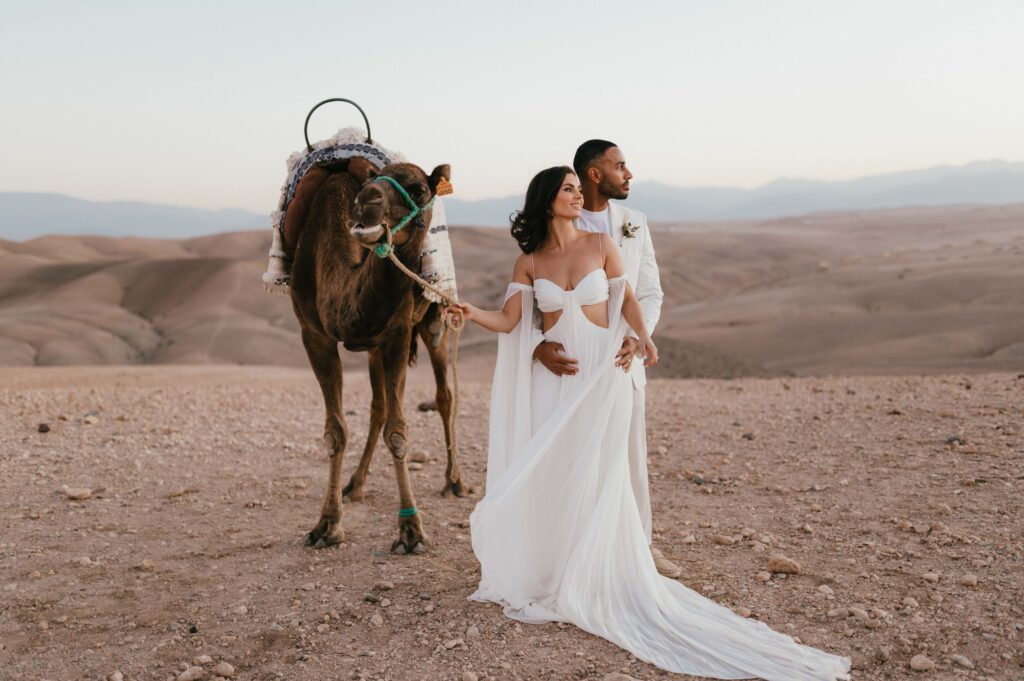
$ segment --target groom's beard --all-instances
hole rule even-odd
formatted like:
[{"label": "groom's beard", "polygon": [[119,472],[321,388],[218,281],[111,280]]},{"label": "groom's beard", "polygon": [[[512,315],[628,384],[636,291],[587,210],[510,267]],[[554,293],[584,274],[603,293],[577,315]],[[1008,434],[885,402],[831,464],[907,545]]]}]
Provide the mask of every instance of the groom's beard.
[{"label": "groom's beard", "polygon": [[611,199],[622,200],[628,198],[628,191],[618,186],[614,185],[606,179],[602,179],[602,180],[598,187],[599,193]]}]

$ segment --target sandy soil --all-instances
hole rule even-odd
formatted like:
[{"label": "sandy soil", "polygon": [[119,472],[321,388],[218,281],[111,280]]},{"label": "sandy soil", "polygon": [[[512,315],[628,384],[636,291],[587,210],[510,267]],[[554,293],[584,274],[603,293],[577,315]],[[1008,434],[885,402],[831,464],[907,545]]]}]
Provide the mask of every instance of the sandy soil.
[{"label": "sandy soil", "polygon": [[[182,366],[178,367],[0,368],[0,679],[143,679],[214,678],[214,664],[228,662],[239,679],[603,679],[618,671],[638,680],[670,676],[599,639],[568,626],[515,624],[491,606],[466,601],[478,578],[466,520],[477,498],[442,499],[442,438],[438,415],[414,410],[432,392],[422,367],[413,371],[406,395],[413,446],[433,459],[412,474],[434,550],[421,556],[392,556],[397,497],[388,453],[379,446],[365,501],[345,506],[346,544],[318,552],[299,543],[317,517],[327,466],[317,440],[323,419],[319,394],[309,370]],[[656,545],[683,567],[682,583],[816,646],[853,657],[859,679],[1018,679],[1024,677],[1024,377],[1006,372],[918,377],[750,378],[735,380],[653,380],[647,393]],[[484,479],[488,384],[465,382],[460,427],[464,471],[478,488]],[[355,440],[344,468],[350,472],[365,431],[369,400],[365,378],[353,374],[346,386],[346,409]],[[800,562],[799,575],[761,574],[776,551]],[[910,670],[915,655],[924,655],[936,665],[929,673]]]}]

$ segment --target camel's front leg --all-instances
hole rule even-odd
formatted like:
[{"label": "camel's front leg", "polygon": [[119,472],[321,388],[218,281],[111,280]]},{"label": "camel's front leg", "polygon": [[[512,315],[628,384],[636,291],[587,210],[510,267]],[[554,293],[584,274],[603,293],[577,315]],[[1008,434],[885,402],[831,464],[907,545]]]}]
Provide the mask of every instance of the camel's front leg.
[{"label": "camel's front leg", "polygon": [[[463,497],[471,493],[472,489],[464,480],[457,462],[457,440],[455,430],[456,407],[448,380],[447,364],[448,360],[448,333],[442,329],[440,334],[429,324],[422,323],[417,328],[429,354],[436,383],[436,393],[435,402],[444,427],[447,455],[447,462],[445,484],[442,490],[442,495],[447,496],[453,494],[457,497]],[[427,321],[434,315],[428,313]],[[439,317],[435,323],[441,324]]]},{"label": "camel's front leg", "polygon": [[342,492],[344,499],[350,501],[361,501],[365,496],[365,485],[375,448],[385,421],[384,373],[380,350],[374,348],[368,352],[369,360],[369,374],[372,391],[371,413],[367,438],[362,456],[356,469]]},{"label": "camel's front leg", "polygon": [[347,425],[344,420],[342,404],[342,369],[336,341],[319,333],[302,328],[302,340],[311,364],[322,391],[325,405],[325,424],[324,441],[329,457],[329,475],[326,495],[318,523],[306,536],[305,544],[321,548],[337,544],[344,540],[344,533],[341,526],[341,511],[340,477],[343,457],[348,435]]},{"label": "camel's front leg", "polygon": [[402,409],[402,403],[412,329],[408,328],[405,333],[400,334],[383,345],[382,350],[386,420],[384,430],[385,442],[393,457],[400,498],[398,517],[399,538],[392,544],[392,551],[399,554],[423,552],[430,546],[430,542],[423,530],[421,517],[416,505],[406,461],[407,445],[407,428]]}]

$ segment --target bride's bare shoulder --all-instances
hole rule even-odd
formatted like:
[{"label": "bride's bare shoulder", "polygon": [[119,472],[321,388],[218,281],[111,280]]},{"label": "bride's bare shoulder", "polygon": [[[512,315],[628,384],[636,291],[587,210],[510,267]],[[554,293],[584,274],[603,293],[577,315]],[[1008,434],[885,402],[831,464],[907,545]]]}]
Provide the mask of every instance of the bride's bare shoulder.
[{"label": "bride's bare shoulder", "polygon": [[520,253],[515,262],[512,278],[513,282],[529,285],[533,285],[533,280],[532,259],[530,254]]}]

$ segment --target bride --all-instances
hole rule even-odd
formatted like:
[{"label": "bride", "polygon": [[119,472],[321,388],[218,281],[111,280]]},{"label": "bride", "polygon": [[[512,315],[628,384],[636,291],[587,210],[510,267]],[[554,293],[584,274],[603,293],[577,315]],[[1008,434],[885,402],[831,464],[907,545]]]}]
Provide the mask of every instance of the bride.
[{"label": "bride", "polygon": [[[755,620],[744,618],[657,572],[632,487],[627,454],[632,395],[629,375],[615,366],[615,356],[629,327],[638,335],[646,366],[656,363],[658,352],[644,324],[641,309],[626,279],[620,253],[609,235],[579,231],[573,222],[584,204],[579,182],[571,167],[560,166],[543,170],[530,181],[523,210],[513,219],[512,234],[521,248],[501,311],[487,311],[465,302],[447,309],[500,335],[492,389],[486,494],[470,516],[473,549],[481,565],[481,581],[471,600],[499,603],[508,617],[530,623],[566,621],[599,636],[668,671],[722,679],[762,678],[771,681],[832,681],[849,678],[850,659],[805,646]],[[533,363],[529,332],[537,314],[546,340],[559,342],[579,361],[577,374],[558,376]]]}]

